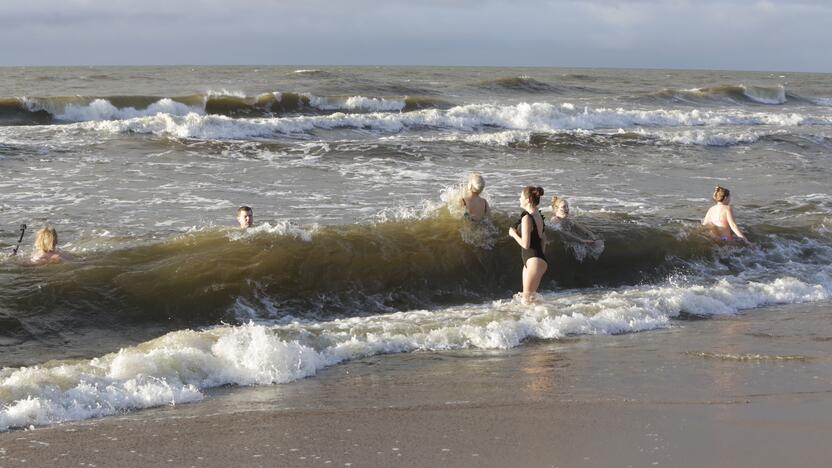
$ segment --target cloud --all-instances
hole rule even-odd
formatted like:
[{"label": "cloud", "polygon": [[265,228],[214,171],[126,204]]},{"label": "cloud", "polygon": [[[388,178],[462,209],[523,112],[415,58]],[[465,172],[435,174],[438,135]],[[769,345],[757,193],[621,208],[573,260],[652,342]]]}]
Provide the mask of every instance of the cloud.
[{"label": "cloud", "polygon": [[358,0],[198,1],[194,0],[94,1],[5,0],[0,7],[0,41],[21,46],[0,48],[0,65],[96,64],[241,64],[382,64],[511,65],[623,67],[770,69],[832,71],[832,53],[828,49],[828,25],[832,23],[832,5],[820,0],[777,1],[773,0],[581,0]]}]

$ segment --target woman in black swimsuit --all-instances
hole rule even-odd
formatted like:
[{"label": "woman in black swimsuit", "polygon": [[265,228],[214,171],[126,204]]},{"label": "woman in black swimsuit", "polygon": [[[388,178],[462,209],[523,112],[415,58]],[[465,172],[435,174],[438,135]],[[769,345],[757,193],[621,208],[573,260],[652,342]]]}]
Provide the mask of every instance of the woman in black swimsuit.
[{"label": "woman in black swimsuit", "polygon": [[544,252],[546,242],[543,219],[538,209],[540,198],[544,193],[543,187],[526,186],[520,194],[520,205],[524,209],[517,226],[509,228],[509,235],[516,240],[522,249],[522,257],[524,265],[522,276],[523,287],[522,300],[524,304],[532,303],[541,280],[548,267]]}]

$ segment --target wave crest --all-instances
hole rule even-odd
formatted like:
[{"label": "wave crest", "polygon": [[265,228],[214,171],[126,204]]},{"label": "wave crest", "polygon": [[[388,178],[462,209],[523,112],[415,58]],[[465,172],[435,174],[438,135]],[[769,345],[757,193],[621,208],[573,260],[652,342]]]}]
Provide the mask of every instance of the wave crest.
[{"label": "wave crest", "polygon": [[785,86],[781,85],[768,86],[739,84],[737,85],[723,85],[703,88],[681,89],[667,89],[647,96],[667,100],[696,103],[712,101],[723,101],[732,103],[743,102],[772,105],[781,105],[787,103],[787,94]]},{"label": "wave crest", "polygon": [[506,77],[486,80],[475,83],[475,87],[488,90],[516,91],[530,93],[551,93],[561,91],[557,87],[530,77],[525,75]]},{"label": "wave crest", "polygon": [[123,120],[162,114],[181,116],[191,113],[235,117],[266,117],[274,115],[306,113],[319,114],[345,111],[354,112],[398,112],[434,108],[448,108],[452,105],[443,99],[415,96],[388,97],[346,96],[317,96],[306,93],[274,92],[248,96],[241,92],[224,90],[214,90],[201,94],[173,97],[149,96],[79,96],[29,97],[0,99],[0,125],[22,125],[113,120]]},{"label": "wave crest", "polygon": [[577,108],[573,104],[521,103],[514,105],[473,104],[453,107],[447,110],[430,109],[401,113],[372,112],[364,114],[352,113],[337,113],[329,115],[304,115],[273,118],[234,119],[220,115],[202,115],[195,113],[184,115],[161,114],[118,121],[94,121],[81,124],[85,129],[108,132],[149,133],[185,138],[212,139],[234,139],[250,137],[268,137],[308,133],[317,130],[340,129],[369,130],[386,133],[395,133],[426,128],[467,132],[479,132],[493,128],[543,133],[567,130],[609,130],[628,129],[639,131],[643,128],[744,126],[776,125],[782,127],[793,127],[805,125],[832,125],[832,117],[811,117],[795,113],[791,114],[736,111],[710,111],[669,109],[643,110],[600,108]]}]

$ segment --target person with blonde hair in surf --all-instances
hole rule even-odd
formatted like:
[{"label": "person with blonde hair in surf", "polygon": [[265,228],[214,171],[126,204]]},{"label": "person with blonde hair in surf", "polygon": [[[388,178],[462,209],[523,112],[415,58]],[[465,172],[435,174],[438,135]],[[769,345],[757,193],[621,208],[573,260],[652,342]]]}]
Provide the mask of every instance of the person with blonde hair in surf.
[{"label": "person with blonde hair in surf", "polygon": [[519,220],[514,227],[509,228],[509,234],[521,247],[521,257],[524,265],[522,273],[522,281],[523,285],[522,300],[523,304],[530,304],[535,301],[537,290],[544,274],[549,267],[544,253],[546,241],[543,218],[538,208],[540,198],[544,193],[543,188],[527,186],[520,193],[520,204],[523,210]]},{"label": "person with blonde hair in surf", "polygon": [[581,263],[587,254],[596,259],[600,256],[604,249],[604,241],[598,238],[598,236],[583,226],[573,221],[570,217],[570,210],[568,200],[563,197],[553,196],[551,204],[553,215],[551,222],[551,227],[558,231],[566,249],[571,252],[576,259]]},{"label": "person with blonde hair in surf", "polygon": [[466,194],[461,198],[460,203],[464,207],[465,211],[464,217],[470,221],[479,222],[486,218],[489,214],[490,209],[487,201],[480,196],[485,187],[485,181],[480,173],[471,173],[466,189]]},{"label": "person with blonde hair in surf", "polygon": [[720,241],[727,242],[733,241],[732,232],[740,239],[747,244],[751,244],[736,224],[733,213],[730,196],[730,191],[726,188],[717,185],[712,196],[715,204],[708,210],[705,216],[702,220],[702,225],[710,228],[714,238]]},{"label": "person with blonde hair in surf", "polygon": [[31,259],[32,263],[42,264],[59,263],[70,258],[68,255],[57,248],[58,240],[58,236],[54,227],[50,225],[43,228],[37,231],[34,244],[34,250]]}]

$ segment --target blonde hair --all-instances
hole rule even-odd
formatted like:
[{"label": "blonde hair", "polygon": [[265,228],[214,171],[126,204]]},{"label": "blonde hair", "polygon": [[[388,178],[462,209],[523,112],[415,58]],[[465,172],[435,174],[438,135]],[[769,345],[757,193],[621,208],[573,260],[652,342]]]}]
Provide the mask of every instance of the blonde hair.
[{"label": "blonde hair", "polygon": [[564,203],[568,205],[568,200],[564,197],[558,197],[556,194],[554,197],[553,195],[551,202],[551,206],[553,210],[557,210],[558,204],[560,203]]},{"label": "blonde hair", "polygon": [[56,249],[58,241],[58,236],[56,230],[51,226],[47,226],[37,231],[35,241],[35,248],[43,252],[52,252]]},{"label": "blonde hair", "polygon": [[468,186],[468,190],[473,193],[478,194],[484,190],[485,186],[485,181],[483,177],[482,177],[480,173],[472,173],[469,178]]}]

